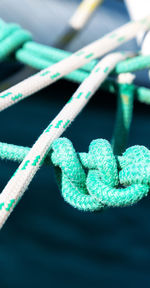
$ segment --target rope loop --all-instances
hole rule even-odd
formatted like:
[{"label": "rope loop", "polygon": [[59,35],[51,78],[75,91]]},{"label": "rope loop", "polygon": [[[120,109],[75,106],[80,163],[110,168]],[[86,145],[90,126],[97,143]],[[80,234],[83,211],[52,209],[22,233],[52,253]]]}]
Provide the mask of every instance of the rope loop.
[{"label": "rope loop", "polygon": [[0,62],[19,48],[25,43],[31,40],[32,40],[32,38],[31,33],[22,28],[18,25],[12,23],[6,24],[8,23],[3,22],[3,25],[1,25],[0,42]]},{"label": "rope loop", "polygon": [[53,153],[52,151],[51,159],[53,164],[61,169],[61,172],[57,170],[57,180],[61,190],[63,196],[65,201],[66,201],[71,205],[81,210],[92,211],[98,210],[104,206],[99,203],[90,195],[89,195],[88,191],[86,187],[86,175],[85,170],[81,163],[77,154],[76,153],[71,141],[65,138],[59,138],[53,142],[52,147]]},{"label": "rope loop", "polygon": [[64,198],[69,204],[81,210],[91,211],[100,210],[107,207],[120,207],[132,205],[148,194],[150,182],[150,153],[148,149],[143,146],[135,146],[128,148],[122,156],[116,157],[114,155],[110,144],[107,140],[101,139],[95,140],[91,142],[88,153],[81,153],[77,154],[71,142],[65,138],[59,138],[53,142],[51,158],[53,164],[58,167],[57,172],[57,179]]}]

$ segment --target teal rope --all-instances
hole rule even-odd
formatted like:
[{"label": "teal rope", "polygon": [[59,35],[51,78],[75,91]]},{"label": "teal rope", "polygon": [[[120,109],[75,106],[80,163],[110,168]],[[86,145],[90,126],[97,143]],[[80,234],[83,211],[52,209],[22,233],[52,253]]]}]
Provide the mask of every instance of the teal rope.
[{"label": "teal rope", "polygon": [[[108,141],[101,139],[95,140],[91,142],[88,153],[76,153],[76,152],[71,142],[65,138],[59,138],[53,142],[51,149],[44,163],[49,164],[53,164],[55,167],[58,185],[65,200],[74,207],[86,211],[93,211],[102,209],[108,207],[121,207],[131,205],[148,195],[150,182],[150,151],[143,146],[133,146],[125,151],[122,156],[114,156],[111,146]],[[8,159],[21,162],[30,150],[31,149],[3,143],[0,143],[0,159]],[[121,184],[124,188],[118,188]]]},{"label": "teal rope", "polygon": [[[35,68],[39,70],[48,67],[61,60],[65,57],[68,57],[71,53],[56,48],[50,47],[36,43],[31,41],[31,34],[26,31],[21,29],[19,25],[13,24],[7,24],[2,20],[0,18],[0,26],[1,30],[0,41],[1,39],[0,48],[0,59],[1,61],[13,52],[17,52],[15,53],[17,60],[18,60]],[[134,71],[138,69],[142,69],[145,67],[149,67],[150,63],[150,56],[139,56],[134,58],[123,61],[116,66],[115,73],[122,73]],[[87,64],[79,70],[74,71],[66,76],[65,75],[65,79],[73,81],[79,83],[83,81],[89,74],[96,64],[98,60],[93,60]],[[140,101],[144,103],[150,104],[150,91],[148,88],[133,86],[135,94],[135,98]],[[108,79],[102,86],[102,88],[109,92],[116,93],[120,86],[115,81]],[[21,46],[23,47],[18,50]]]},{"label": "teal rope", "polygon": [[113,150],[115,154],[120,155],[123,153],[126,147],[129,134],[133,111],[134,93],[133,87],[126,84],[123,84],[119,87],[118,92],[117,110],[116,117],[116,121],[114,133],[112,143]]},{"label": "teal rope", "polygon": [[119,63],[118,64],[116,67],[115,72],[118,74],[122,73],[131,72],[143,69],[150,68],[150,56],[139,56],[129,59],[126,60]]},{"label": "teal rope", "polygon": [[4,39],[0,45],[0,60],[2,60],[6,58],[6,56],[7,56],[14,51],[19,48],[22,44],[30,39],[31,39],[31,35],[28,32],[19,30],[17,31],[16,31],[11,35],[8,38]]},{"label": "teal rope", "polygon": [[[70,56],[72,53],[52,47],[49,47],[32,41],[30,42],[25,43],[23,47],[17,51],[16,56],[17,59],[26,63],[27,65],[27,54],[30,60],[32,57],[37,59],[37,61],[43,60],[47,61],[44,63],[56,63]],[[136,57],[122,61],[115,66],[114,72],[117,74],[131,72],[138,70],[145,69],[150,67],[150,56],[141,56],[141,55]],[[87,72],[91,72],[91,71],[95,66],[98,62],[97,60],[92,60],[92,61],[81,68],[83,70]],[[33,61],[33,65],[37,65],[34,62],[34,60]],[[32,65],[31,61],[29,65]]]},{"label": "teal rope", "polygon": [[[19,50],[18,53],[22,50],[26,52],[27,53],[34,55],[39,59],[44,59],[53,63],[59,62],[60,61],[72,55],[72,53],[67,51],[52,47],[43,45],[35,42],[34,41],[30,41],[26,43],[25,43],[22,49]],[[92,60],[92,61],[84,65],[81,69],[87,72],[91,72],[98,62],[97,60]],[[18,55],[17,57],[19,57]]]},{"label": "teal rope", "polygon": [[19,25],[13,24],[7,24],[3,21],[0,21],[0,26],[1,30],[0,37],[0,61],[4,60],[4,59],[15,51],[19,49],[24,43],[31,40],[31,34],[27,31],[22,29]]},{"label": "teal rope", "polygon": [[150,104],[150,89],[143,87],[138,87],[138,89],[136,89],[135,93],[136,99],[137,99],[141,102],[146,104]]},{"label": "teal rope", "polygon": [[[139,87],[133,84],[127,84],[129,90],[133,90],[134,94],[134,98],[142,103],[146,104],[150,104],[150,89],[148,88],[143,87]],[[111,79],[107,79],[102,85],[101,88],[111,93],[116,94],[119,90],[123,84],[120,84],[115,81],[116,80]]]},{"label": "teal rope", "polygon": [[[65,200],[73,206],[81,210],[90,211],[99,210],[108,207],[121,207],[134,204],[148,194],[150,182],[150,151],[144,147],[135,146],[126,150],[121,157],[117,156],[115,157],[108,141],[101,139],[93,141],[90,145],[88,153],[83,153],[77,154],[72,144],[68,139],[61,138],[54,141],[51,147],[51,151],[45,160],[46,165],[52,163],[55,167],[57,180],[63,196]],[[0,47],[0,60],[4,59],[14,51],[17,59],[38,69],[45,68],[69,56],[70,53],[53,48],[30,42],[31,36],[27,31],[21,29],[19,26],[12,24],[8,26],[2,21],[0,21],[0,25],[2,33],[0,37],[1,42]],[[134,97],[143,102],[150,103],[150,90],[146,88],[130,85],[118,84],[112,80],[108,80],[104,83],[103,88],[113,92],[119,91],[117,121],[121,126],[116,125],[114,140],[113,144],[115,153],[120,154],[124,151],[132,116],[133,101]],[[118,64],[114,72],[117,73],[124,73],[146,68],[150,66],[150,57],[137,56],[133,59],[129,59]],[[0,143],[0,157],[3,159],[11,159],[21,161],[29,151],[29,148],[19,147],[2,143]],[[92,62],[66,76],[68,79],[79,82],[83,81],[89,74],[98,61],[92,61]],[[124,188],[119,188],[121,184]],[[18,50],[22,46],[24,47]]]},{"label": "teal rope", "polygon": [[[26,43],[25,43],[22,49],[18,50],[16,54],[16,58],[24,62],[24,56],[28,55],[37,59],[42,60],[42,59],[49,62],[54,63],[58,62],[70,56],[72,53],[52,47],[48,47],[44,45],[36,43],[36,42],[31,41]],[[141,55],[136,57],[122,61],[116,65],[114,72],[117,74],[131,72],[138,70],[144,69],[150,67],[150,56],[141,56]],[[91,71],[95,66],[98,62],[97,60],[92,60],[92,61],[81,68],[83,70],[87,72],[91,72]]]},{"label": "teal rope", "polygon": [[[57,48],[49,47],[33,42],[27,42],[23,47],[16,52],[16,58],[17,60],[33,67],[34,68],[39,70],[44,69],[65,58],[71,55],[71,53],[61,50]],[[116,66],[115,73],[124,73],[134,71],[137,69],[142,69],[144,68],[142,60],[145,64],[145,56],[139,56],[134,58],[123,61]],[[75,82],[80,83],[86,79],[94,66],[97,64],[97,60],[93,60],[80,69],[77,70],[70,73],[63,78]],[[139,87],[132,85],[132,88],[135,92],[135,98],[143,103],[150,104],[150,89],[142,87]],[[119,84],[114,80],[107,79],[104,84],[102,84],[101,88],[107,91],[114,93],[119,90],[122,84]],[[140,64],[137,68],[138,59],[140,59]],[[126,61],[129,66],[129,69],[127,69],[127,65],[125,66]],[[129,90],[131,87],[129,84]],[[55,54],[56,51],[56,56]]]},{"label": "teal rope", "polygon": [[[55,62],[53,62],[44,58],[37,58],[37,56],[33,53],[29,53],[23,49],[21,49],[16,52],[16,59],[25,64],[27,64],[32,67],[39,70],[44,69],[51,66],[55,64]],[[80,83],[86,79],[89,75],[89,72],[83,70],[83,69],[79,69],[77,70],[72,72],[65,76],[63,77],[66,79],[75,82]]]},{"label": "teal rope", "polygon": [[1,41],[5,39],[7,37],[11,35],[18,30],[21,29],[19,25],[14,24],[10,24],[5,27],[4,25],[1,27],[0,40]]}]

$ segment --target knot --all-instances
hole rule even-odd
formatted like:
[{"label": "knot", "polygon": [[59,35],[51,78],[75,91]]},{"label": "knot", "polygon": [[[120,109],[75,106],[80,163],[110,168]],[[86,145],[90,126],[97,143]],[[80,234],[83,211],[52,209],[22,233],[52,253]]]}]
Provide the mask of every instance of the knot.
[{"label": "knot", "polygon": [[111,146],[107,140],[101,139],[95,140],[91,142],[88,153],[81,153],[77,154],[71,142],[65,138],[59,138],[53,142],[52,147],[51,159],[53,164],[56,166],[56,172],[57,180],[63,196],[66,201],[73,206],[81,210],[91,211],[98,210],[107,207],[121,207],[134,204],[148,194],[150,182],[150,153],[148,149],[143,146],[135,146],[128,148],[122,156],[118,157],[114,156]]},{"label": "knot", "polygon": [[52,163],[61,169],[56,169],[56,175],[58,184],[61,190],[63,196],[66,201],[71,205],[81,210],[94,211],[104,207],[94,199],[88,192],[86,185],[86,173],[72,144],[68,139],[64,138],[59,138],[53,142],[52,147],[52,153],[51,157]]},{"label": "knot", "polygon": [[27,31],[23,29],[18,25],[12,23],[8,24],[7,25],[4,21],[0,22],[0,31],[1,29],[0,38],[0,59],[1,61],[7,57],[9,55],[15,51],[20,47],[26,42],[32,39],[31,34]]}]

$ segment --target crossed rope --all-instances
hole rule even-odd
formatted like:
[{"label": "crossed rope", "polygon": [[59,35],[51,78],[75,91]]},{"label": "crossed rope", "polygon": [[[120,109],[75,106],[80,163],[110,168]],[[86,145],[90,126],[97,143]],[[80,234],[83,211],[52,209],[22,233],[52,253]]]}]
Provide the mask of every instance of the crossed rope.
[{"label": "crossed rope", "polygon": [[[150,152],[146,147],[137,145],[129,148],[124,152],[122,156],[115,156],[113,152],[110,144],[107,140],[101,139],[93,140],[90,145],[88,153],[76,153],[71,141],[66,138],[59,138],[53,142],[51,149],[44,161],[45,165],[54,165],[55,169],[57,182],[65,201],[74,207],[86,211],[91,211],[100,210],[107,207],[122,207],[132,205],[148,195],[150,187]],[[21,162],[29,152],[30,148],[21,147],[4,143],[0,143],[0,158]],[[10,209],[14,199],[13,198],[5,209]],[[5,203],[2,202],[0,205],[1,210]]]},{"label": "crossed rope", "polygon": [[134,146],[127,149],[122,156],[116,157],[114,155],[110,144],[107,140],[101,139],[93,140],[89,147],[89,152],[77,154],[71,142],[65,138],[59,138],[53,142],[52,146],[51,159],[52,163],[57,167],[56,172],[58,184],[61,189],[62,195],[67,202],[76,208],[83,210],[90,211],[99,210],[106,207],[120,207],[132,205],[142,199],[143,197],[148,195],[150,182],[150,151],[143,146]]},{"label": "crossed rope", "polygon": [[[102,139],[94,140],[90,145],[88,153],[76,153],[70,141],[64,138],[55,139],[59,137],[83,108],[95,92],[111,71],[115,71],[115,73],[123,73],[130,72],[150,66],[150,57],[137,56],[133,59],[126,59],[133,56],[131,53],[115,53],[108,55],[97,64],[97,60],[88,61],[104,54],[108,51],[133,37],[137,32],[139,27],[143,27],[143,29],[148,29],[150,25],[150,16],[138,22],[131,23],[121,28],[68,57],[64,52],[51,48],[43,48],[44,55],[50,54],[50,59],[44,61],[39,51],[39,45],[31,42],[31,35],[16,25],[12,24],[7,25],[2,21],[0,21],[0,27],[2,32],[0,36],[1,43],[0,47],[1,55],[1,60],[7,57],[13,52],[15,52],[15,57],[21,57],[23,63],[29,62],[33,66],[37,63],[46,67],[51,63],[52,67],[46,69],[0,94],[1,104],[0,110],[5,109],[46,86],[64,76],[76,81],[83,82],[61,111],[54,119],[44,131],[34,145],[32,149],[17,147],[0,142],[0,152],[1,158],[10,158],[23,161],[0,195],[0,226],[2,226],[23,194],[34,175],[43,162],[51,146],[50,158],[55,167],[58,184],[65,200],[73,206],[81,210],[92,211],[98,210],[113,206],[114,207],[132,205],[147,195],[149,191],[150,153],[148,149],[142,146],[134,146],[126,150],[122,156],[114,156],[111,146],[108,141]],[[114,92],[117,88],[119,98],[118,107],[117,122],[121,126],[116,126],[114,141],[114,152],[119,151],[120,155],[124,149],[130,126],[132,115],[133,102],[135,97],[143,102],[150,103],[150,90],[143,87],[137,87],[129,82],[116,83],[112,80],[107,80],[109,84],[107,89]],[[116,141],[119,132],[124,143]],[[76,68],[80,68],[67,76],[67,72],[75,70]],[[52,65],[67,57],[67,59],[59,62],[58,65]],[[110,48],[103,45],[109,43]],[[33,54],[36,49],[35,57]],[[85,64],[81,69],[82,64]]]}]

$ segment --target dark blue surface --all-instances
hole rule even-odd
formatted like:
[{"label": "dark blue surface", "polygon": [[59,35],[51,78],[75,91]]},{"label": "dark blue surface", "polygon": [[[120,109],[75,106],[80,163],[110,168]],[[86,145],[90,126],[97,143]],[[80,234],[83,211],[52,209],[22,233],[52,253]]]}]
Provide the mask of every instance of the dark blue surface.
[{"label": "dark blue surface", "polygon": [[[138,287],[150,282],[149,268],[150,262],[150,227],[149,223],[150,213],[149,196],[133,207],[121,209],[110,209],[100,213],[83,213],[69,206],[62,198],[56,184],[53,169],[49,167],[42,167],[35,177],[28,190],[1,232],[0,241],[0,265],[1,287],[65,287],[127,287],[131,285]],[[1,141],[22,145],[31,146],[42,131],[63,105],[77,87],[76,85],[69,82],[60,81],[47,89],[23,101],[0,114],[1,130]],[[64,135],[72,140],[77,151],[86,151],[91,140],[101,137],[111,140],[116,106],[116,96],[105,94],[101,91],[97,93],[93,99]],[[130,141],[130,145],[137,144],[143,144],[149,147],[149,128],[150,124],[149,107],[136,103]],[[8,161],[0,161],[0,168],[1,174],[0,189],[2,189],[18,165]]]},{"label": "dark blue surface", "polygon": [[[84,213],[76,210],[64,202],[57,187],[53,169],[49,167],[42,167],[33,180],[21,201],[0,233],[0,287],[4,288],[57,287],[73,288],[82,287],[92,288],[107,287],[134,287],[149,286],[150,282],[149,270],[150,266],[150,202],[148,197],[133,207],[119,209],[110,209],[100,213]],[[0,113],[0,141],[20,145],[31,146],[35,141],[42,131],[59,111],[78,86],[70,82],[60,81],[35,95]],[[68,20],[77,5],[76,1],[66,0],[66,6],[63,1],[40,1],[22,0],[21,5],[19,0],[5,0],[0,3],[1,16],[6,20],[18,22],[33,32],[35,39],[43,43],[53,44],[58,35],[64,31]],[[102,92],[97,93],[84,110],[73,123],[64,135],[72,141],[77,151],[82,152],[87,151],[88,146],[93,139],[100,138],[111,139],[115,117],[116,105],[116,96]],[[85,45],[124,23],[129,19],[125,7],[119,1],[111,0],[106,0],[102,8],[98,10],[84,31],[72,43],[69,48],[72,51]],[[149,106],[142,104],[135,103],[134,115],[131,129],[129,145],[140,144],[149,147],[150,139],[149,135],[150,119]],[[19,164],[8,161],[0,161],[0,192],[4,188],[7,182]],[[123,47],[133,50],[137,48],[134,40]],[[0,77],[3,78],[6,67],[0,65]],[[139,78],[143,84],[143,71]],[[49,2],[52,9],[46,8]],[[58,10],[60,3],[63,7]]]}]

